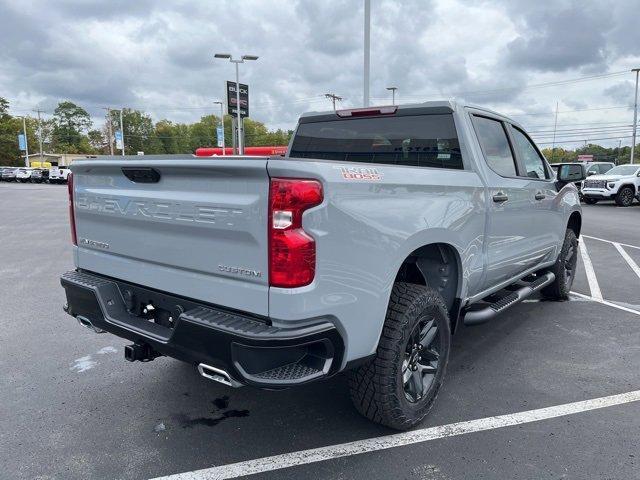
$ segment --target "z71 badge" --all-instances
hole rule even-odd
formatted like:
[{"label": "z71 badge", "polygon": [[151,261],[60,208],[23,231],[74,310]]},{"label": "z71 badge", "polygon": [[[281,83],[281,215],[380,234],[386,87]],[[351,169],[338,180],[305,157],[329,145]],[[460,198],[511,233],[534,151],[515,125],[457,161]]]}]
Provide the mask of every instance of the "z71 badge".
[{"label": "z71 badge", "polygon": [[383,176],[376,168],[366,167],[349,167],[341,166],[339,167],[333,167],[340,170],[342,176],[345,180],[360,181],[380,181]]}]

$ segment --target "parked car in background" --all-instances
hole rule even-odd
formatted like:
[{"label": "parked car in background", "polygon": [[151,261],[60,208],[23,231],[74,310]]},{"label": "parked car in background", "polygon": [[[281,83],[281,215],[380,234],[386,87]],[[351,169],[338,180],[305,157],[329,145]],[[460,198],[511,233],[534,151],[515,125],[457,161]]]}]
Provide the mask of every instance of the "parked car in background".
[{"label": "parked car in background", "polygon": [[[6,181],[10,181],[15,180],[15,173],[14,175],[10,177],[11,172],[13,172],[18,169],[16,167],[2,166],[4,167],[0,167],[0,180]],[[3,175],[6,170],[7,173],[7,177],[3,177]]]},{"label": "parked car in background", "polygon": [[[566,162],[562,163],[558,163],[550,164],[557,176],[558,169],[563,165],[579,165],[582,167],[585,177],[591,176],[593,175],[604,174],[614,167],[616,165],[612,162]],[[582,195],[581,188],[581,182],[575,182],[576,187],[578,188],[579,194],[581,199],[584,200]]]},{"label": "parked car in background", "polygon": [[625,207],[629,206],[633,203],[633,199],[638,197],[640,189],[640,166],[631,164],[617,166],[611,169],[604,175],[593,175],[589,177],[582,182],[582,193],[585,203],[590,204],[594,204],[601,200],[615,200],[617,205]]},{"label": "parked car in background", "polygon": [[[446,101],[307,114],[300,119],[286,156],[243,156],[206,158],[189,156],[127,157],[75,161],[68,184],[75,269],[61,278],[67,299],[65,311],[94,332],[106,331],[134,342],[123,350],[128,361],[148,361],[165,354],[194,364],[203,377],[233,387],[244,385],[276,390],[312,382],[349,369],[351,395],[356,408],[367,418],[393,428],[407,429],[423,420],[432,407],[443,380],[456,326],[482,324],[538,291],[550,299],[566,300],[574,280],[582,215],[575,182],[585,178],[578,165],[565,165],[555,178],[541,152],[519,124],[491,110]],[[149,401],[143,391],[138,401]]]},{"label": "parked car in background", "polygon": [[70,172],[70,170],[67,166],[63,166],[55,167],[56,166],[49,168],[49,183],[66,183]]},{"label": "parked car in background", "polygon": [[18,168],[17,172],[16,173],[16,180],[19,182],[24,183],[30,181],[31,175],[34,169],[29,167],[24,167],[22,168]]},{"label": "parked car in background", "polygon": [[48,182],[49,176],[49,169],[39,168],[38,169],[34,169],[31,176],[31,182],[34,183],[44,183]]}]

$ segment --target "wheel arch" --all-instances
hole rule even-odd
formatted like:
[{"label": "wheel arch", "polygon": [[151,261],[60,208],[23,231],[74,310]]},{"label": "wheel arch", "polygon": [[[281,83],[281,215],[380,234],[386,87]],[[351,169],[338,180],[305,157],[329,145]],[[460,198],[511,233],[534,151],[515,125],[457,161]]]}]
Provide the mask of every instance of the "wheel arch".
[{"label": "wheel arch", "polygon": [[568,221],[567,228],[573,230],[577,238],[579,238],[581,230],[582,220],[581,214],[577,211],[573,211],[570,216]]},{"label": "wheel arch", "polygon": [[431,243],[417,248],[406,257],[400,266],[396,275],[395,281],[428,286],[439,292],[442,296],[449,312],[452,334],[455,330],[459,314],[461,302],[460,302],[462,282],[461,274],[462,270],[460,254],[453,245],[446,243]]}]

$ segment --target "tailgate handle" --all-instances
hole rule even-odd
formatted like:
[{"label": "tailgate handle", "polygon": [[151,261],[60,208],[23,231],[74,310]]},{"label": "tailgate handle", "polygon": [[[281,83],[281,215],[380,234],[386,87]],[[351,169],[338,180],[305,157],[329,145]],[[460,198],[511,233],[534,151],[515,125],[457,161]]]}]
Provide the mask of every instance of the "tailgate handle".
[{"label": "tailgate handle", "polygon": [[130,180],[135,183],[158,183],[160,179],[160,173],[153,168],[143,167],[122,167],[122,171],[125,176]]}]

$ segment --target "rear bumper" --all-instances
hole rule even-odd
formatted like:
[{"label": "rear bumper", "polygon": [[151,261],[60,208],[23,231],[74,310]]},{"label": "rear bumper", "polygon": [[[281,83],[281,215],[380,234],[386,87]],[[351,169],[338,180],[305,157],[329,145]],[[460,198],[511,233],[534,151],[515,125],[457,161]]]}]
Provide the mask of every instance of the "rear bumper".
[{"label": "rear bumper", "polygon": [[[228,372],[233,384],[251,385],[264,388],[282,388],[306,383],[330,376],[339,370],[344,352],[344,342],[333,324],[324,322],[293,328],[280,328],[270,325],[269,320],[231,311],[83,271],[71,271],[61,276],[61,284],[65,288],[67,300],[65,311],[83,323],[149,347],[158,353],[199,365],[203,364]],[[165,315],[161,323],[154,322],[140,313],[140,304],[152,304]]]}]

